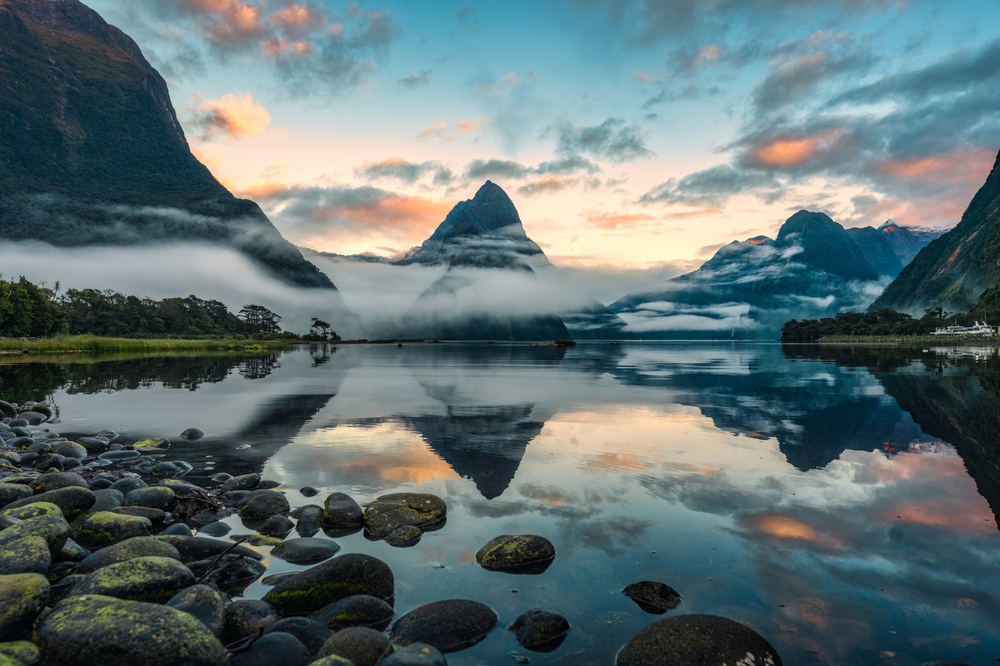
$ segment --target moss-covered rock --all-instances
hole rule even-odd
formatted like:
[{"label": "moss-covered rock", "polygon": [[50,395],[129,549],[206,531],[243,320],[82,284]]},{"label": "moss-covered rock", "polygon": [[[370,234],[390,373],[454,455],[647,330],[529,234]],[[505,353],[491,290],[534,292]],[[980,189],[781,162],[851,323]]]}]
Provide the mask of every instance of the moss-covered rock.
[{"label": "moss-covered rock", "polygon": [[66,487],[81,487],[86,489],[90,486],[80,475],[74,472],[43,473],[33,481],[30,486],[34,493],[38,494]]},{"label": "moss-covered rock", "polygon": [[562,643],[571,628],[569,622],[562,615],[539,609],[532,609],[519,616],[508,628],[521,646],[532,651],[547,652],[554,650]]},{"label": "moss-covered rock", "polygon": [[261,600],[238,600],[225,609],[224,624],[224,639],[227,645],[258,634],[268,626],[276,622],[280,619],[270,604]]},{"label": "moss-covered rock", "polygon": [[8,505],[6,509],[16,508],[39,502],[46,502],[54,504],[60,508],[64,518],[72,522],[90,510],[97,500],[94,493],[87,488],[76,486],[69,486],[34,495],[35,496],[19,500]]},{"label": "moss-covered rock", "polygon": [[59,603],[39,624],[36,631],[37,644],[41,648],[43,663],[64,666],[163,666],[169,664],[183,664],[187,666],[224,666],[227,662],[226,651],[220,641],[200,622],[191,615],[166,606],[93,595],[68,598]]},{"label": "moss-covered rock", "polygon": [[364,515],[362,510],[355,500],[345,493],[336,492],[329,495],[324,504],[322,519],[324,525],[338,529],[345,529],[360,528],[364,522]]},{"label": "moss-covered rock", "polygon": [[395,644],[406,645],[418,642],[429,644],[444,653],[465,649],[481,641],[497,624],[498,616],[492,609],[478,602],[467,600],[456,599],[435,602],[418,607],[400,618],[391,628],[391,638]]},{"label": "moss-covered rock", "polygon": [[150,536],[152,532],[152,524],[148,519],[136,516],[131,516],[110,512],[96,512],[85,517],[78,525],[75,534],[75,540],[85,547],[92,549],[99,549],[135,537]]},{"label": "moss-covered rock", "polygon": [[219,592],[205,585],[196,584],[180,591],[167,602],[168,606],[190,614],[200,621],[218,638],[222,639],[225,616],[225,600]]},{"label": "moss-covered rock", "polygon": [[681,596],[677,591],[664,583],[657,581],[643,581],[631,584],[622,590],[622,594],[632,599],[642,610],[654,614],[662,614],[677,607],[681,601]]},{"label": "moss-covered rock", "polygon": [[143,454],[162,453],[170,448],[170,441],[165,438],[150,438],[138,441],[133,444],[133,448]]},{"label": "moss-covered rock", "polygon": [[388,534],[385,538],[386,543],[395,547],[408,547],[416,545],[420,540],[423,534],[422,529],[409,525],[405,525],[397,528]]},{"label": "moss-covered rock", "polygon": [[287,515],[291,508],[287,500],[281,493],[265,490],[251,492],[240,505],[240,515],[247,518],[266,519],[276,515]]},{"label": "moss-covered rock", "polygon": [[165,603],[181,590],[196,583],[194,576],[188,568],[175,559],[163,557],[138,557],[133,559],[104,567],[92,573],[73,587],[69,596],[94,594],[135,601],[143,601],[153,603]]},{"label": "moss-covered rock", "polygon": [[708,615],[684,615],[656,621],[638,633],[618,652],[616,666],[688,666],[692,664],[703,664],[707,666],[722,666],[726,664],[751,664],[769,666],[781,666],[782,662],[776,650],[759,634],[746,626],[723,617]]},{"label": "moss-covered rock", "polygon": [[64,440],[55,442],[52,445],[53,452],[62,456],[69,458],[74,458],[78,460],[82,460],[87,457],[87,449],[78,443]]},{"label": "moss-covered rock", "polygon": [[503,535],[493,539],[483,546],[476,554],[477,562],[486,570],[531,573],[539,573],[551,563],[556,554],[554,546],[548,539],[535,535]]},{"label": "moss-covered rock", "polygon": [[352,661],[336,655],[331,655],[329,656],[323,657],[310,663],[309,666],[354,666]]},{"label": "moss-covered rock", "polygon": [[442,653],[432,646],[421,643],[415,643],[405,646],[399,647],[391,654],[379,662],[379,666],[447,666],[447,662]]},{"label": "moss-covered rock", "polygon": [[444,501],[436,495],[412,493],[398,493],[381,496],[375,499],[364,511],[364,521],[367,535],[375,539],[382,539],[398,528],[404,526],[413,526],[425,531],[439,527],[444,522],[447,512],[447,507]]},{"label": "moss-covered rock", "polygon": [[386,654],[392,650],[390,642],[383,633],[372,629],[360,627],[351,627],[338,632],[329,638],[320,651],[320,657],[335,655],[347,659],[356,666],[376,666]]},{"label": "moss-covered rock", "polygon": [[257,534],[249,534],[247,535],[239,535],[232,537],[236,540],[256,547],[277,547],[284,541],[281,538]]},{"label": "moss-covered rock", "polygon": [[170,488],[159,486],[139,488],[129,492],[125,497],[125,506],[138,506],[168,511],[173,505],[176,498],[176,493]]},{"label": "moss-covered rock", "polygon": [[51,564],[51,553],[45,540],[37,536],[30,535],[4,544],[0,544],[0,575],[21,574],[29,573],[46,574]]},{"label": "moss-covered rock", "polygon": [[63,512],[57,505],[45,501],[41,502],[35,502],[21,507],[6,509],[3,511],[3,515],[20,520],[25,520],[43,515],[54,516],[61,518],[65,518]]},{"label": "moss-covered rock", "polygon": [[166,518],[166,514],[163,510],[146,507],[135,506],[112,508],[112,513],[123,515],[136,516],[145,518],[155,525],[162,524]]},{"label": "moss-covered rock", "polygon": [[171,545],[179,552],[181,560],[185,564],[199,561],[223,554],[231,548],[231,553],[258,560],[264,559],[261,554],[242,546],[233,547],[232,543],[212,538],[176,535],[160,535],[155,538]]},{"label": "moss-covered rock", "polygon": [[222,488],[228,492],[253,490],[260,484],[261,478],[260,474],[254,473],[233,477],[222,483]]},{"label": "moss-covered rock", "polygon": [[163,557],[180,560],[180,555],[177,549],[170,544],[152,537],[133,537],[94,552],[81,561],[75,572],[86,574],[110,565],[124,562],[139,557]]},{"label": "moss-covered rock", "polygon": [[0,483],[0,507],[5,507],[15,501],[31,497],[33,493],[32,489],[26,485],[11,483]]},{"label": "moss-covered rock", "polygon": [[70,525],[62,517],[47,515],[40,515],[17,523],[0,532],[0,548],[27,536],[37,536],[45,540],[51,553],[58,553],[65,544],[70,532]]},{"label": "moss-covered rock", "polygon": [[35,666],[40,660],[40,651],[37,646],[30,642],[25,640],[0,643],[0,655],[10,659],[20,666]]},{"label": "moss-covered rock", "polygon": [[0,576],[0,641],[18,640],[27,637],[34,622],[44,608],[49,594],[49,583],[44,575],[30,573]]},{"label": "moss-covered rock", "polygon": [[360,594],[364,594],[390,600],[394,594],[394,577],[388,566],[382,561],[367,555],[353,553],[340,556],[309,569],[276,585],[264,598],[282,614],[305,614],[312,613],[342,598]]},{"label": "moss-covered rock", "polygon": [[383,630],[387,627],[394,615],[394,610],[392,606],[382,599],[368,595],[354,595],[337,601],[325,607],[311,616],[314,620],[334,631],[353,626],[360,626]]}]

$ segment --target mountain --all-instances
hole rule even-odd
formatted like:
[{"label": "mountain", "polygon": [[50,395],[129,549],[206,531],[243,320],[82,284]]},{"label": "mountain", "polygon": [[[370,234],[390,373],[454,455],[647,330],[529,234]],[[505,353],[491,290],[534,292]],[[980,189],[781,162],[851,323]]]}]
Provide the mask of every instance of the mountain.
[{"label": "mountain", "polygon": [[254,202],[235,198],[191,152],[171,102],[166,83],[144,57],[136,42],[77,0],[0,0],[0,193],[0,238],[11,240],[40,240],[57,246],[130,245],[165,242],[203,242],[239,249],[276,277],[296,286],[334,289],[332,282],[284,239]]},{"label": "mountain", "polygon": [[790,217],[781,227],[776,239],[760,236],[725,246],[696,271],[668,280],[660,290],[628,295],[608,307],[629,324],[625,332],[634,337],[677,339],[684,338],[733,337],[763,339],[775,339],[782,324],[789,319],[820,318],[842,311],[866,307],[892,277],[899,273],[918,245],[927,243],[927,233],[916,234],[891,222],[876,228],[845,229],[826,215],[802,210]]},{"label": "mountain", "polygon": [[926,246],[873,303],[872,308],[889,307],[915,315],[921,314],[926,307],[940,306],[946,310],[966,312],[973,308],[981,294],[1000,278],[1000,153],[984,184],[975,195],[957,226]]},{"label": "mountain", "polygon": [[551,264],[540,247],[526,235],[517,210],[503,189],[487,180],[472,199],[458,203],[430,237],[395,264],[448,265],[446,273],[423,292],[401,323],[399,336],[445,339],[546,340],[569,338],[588,339],[614,337],[622,324],[615,315],[594,299],[574,298],[578,302],[567,305],[551,287],[559,278],[558,269]]}]

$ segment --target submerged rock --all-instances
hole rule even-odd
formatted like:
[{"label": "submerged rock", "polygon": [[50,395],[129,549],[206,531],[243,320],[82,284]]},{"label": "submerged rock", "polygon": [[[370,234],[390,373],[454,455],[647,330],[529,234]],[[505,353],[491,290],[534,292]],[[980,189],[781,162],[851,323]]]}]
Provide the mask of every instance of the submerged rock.
[{"label": "submerged rock", "polygon": [[274,587],[264,598],[283,614],[306,614],[314,612],[342,598],[360,594],[366,594],[384,599],[392,598],[394,594],[394,577],[388,566],[376,558],[366,555],[353,553],[336,557],[329,561],[311,568],[292,578],[283,581]]},{"label": "submerged rock", "polygon": [[657,621],[642,630],[629,640],[618,654],[616,666],[688,666],[692,664],[703,664],[707,666],[721,666],[738,663],[771,666],[781,666],[782,662],[776,650],[759,634],[744,625],[722,617],[710,615],[682,615]]},{"label": "submerged rock", "polygon": [[537,535],[503,535],[493,539],[483,546],[476,554],[477,562],[487,570],[519,573],[538,574],[546,570],[553,560],[556,554],[553,544],[549,540]]},{"label": "submerged rock", "polygon": [[446,518],[447,506],[441,498],[429,494],[407,493],[395,493],[376,498],[364,511],[364,521],[367,535],[375,539],[383,539],[399,527],[410,526],[426,531],[440,526]]},{"label": "submerged rock", "polygon": [[282,539],[288,535],[294,528],[295,524],[288,518],[283,515],[272,515],[258,528],[258,532],[263,535]]},{"label": "submerged rock", "polygon": [[311,616],[314,620],[334,631],[353,626],[361,626],[382,630],[386,628],[394,615],[394,610],[392,606],[382,599],[368,595],[354,595],[339,600],[325,607]]},{"label": "submerged rock", "polygon": [[421,643],[412,643],[412,644],[399,648],[380,662],[378,666],[447,666],[447,661],[441,652],[432,646]]},{"label": "submerged rock", "polygon": [[181,438],[187,441],[195,441],[199,440],[205,436],[204,432],[197,428],[189,428],[185,430],[180,434]]},{"label": "submerged rock", "polygon": [[422,530],[409,524],[395,529],[386,536],[385,541],[390,545],[396,547],[405,547],[412,546],[419,542],[423,534]]},{"label": "submerged rock", "polygon": [[456,599],[435,602],[418,607],[400,618],[393,626],[390,632],[393,642],[402,645],[419,642],[429,644],[444,653],[465,649],[483,640],[498,622],[497,614],[487,606],[475,601]]},{"label": "submerged rock", "polygon": [[118,599],[96,595],[68,598],[62,601],[39,623],[36,632],[44,663],[65,666],[162,666],[168,664],[184,664],[188,666],[224,666],[227,662],[226,650],[221,643],[204,625],[191,615],[166,606]]},{"label": "submerged rock", "polygon": [[33,573],[0,576],[0,641],[10,641],[25,638],[30,633],[33,623],[45,607],[49,595],[50,585],[45,576]]},{"label": "submerged rock", "polygon": [[514,635],[519,644],[526,649],[541,652],[548,652],[557,648],[563,641],[570,630],[570,623],[562,615],[539,609],[532,609],[519,616],[508,628]]},{"label": "submerged rock", "polygon": [[325,643],[320,652],[321,657],[335,655],[347,659],[356,666],[376,666],[391,649],[390,641],[380,632],[372,629],[360,627],[351,627],[336,633]]},{"label": "submerged rock", "polygon": [[677,607],[681,601],[681,596],[671,587],[661,582],[655,581],[642,581],[630,585],[622,590],[622,594],[630,598],[644,611],[654,614],[662,614]]}]

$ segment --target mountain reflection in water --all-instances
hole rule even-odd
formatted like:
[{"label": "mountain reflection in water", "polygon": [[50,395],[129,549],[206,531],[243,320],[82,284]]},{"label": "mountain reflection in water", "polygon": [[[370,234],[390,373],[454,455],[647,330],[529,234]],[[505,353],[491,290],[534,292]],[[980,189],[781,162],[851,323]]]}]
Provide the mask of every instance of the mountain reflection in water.
[{"label": "mountain reflection in water", "polygon": [[[350,493],[362,503],[387,492],[414,490],[439,494],[449,505],[448,524],[412,549],[398,550],[356,535],[336,538],[346,552],[361,551],[386,560],[397,574],[397,612],[444,597],[473,597],[496,608],[503,628],[528,607],[542,607],[565,614],[575,628],[558,651],[531,655],[532,663],[609,664],[627,638],[654,620],[618,593],[629,582],[662,579],[680,592],[684,600],[673,613],[713,612],[747,623],[775,644],[787,664],[919,664],[936,659],[988,664],[1000,656],[1000,360],[993,352],[768,345],[582,344],[570,349],[547,346],[433,345],[316,347],[272,356],[234,355],[62,363],[19,362],[0,365],[0,397],[21,401],[52,395],[63,421],[55,429],[65,434],[87,434],[110,427],[129,439],[175,435],[193,425],[209,434],[198,443],[175,442],[169,456],[196,465],[188,479],[201,484],[217,472],[258,472],[283,483],[294,506],[317,501],[334,490]],[[516,578],[484,571],[472,562],[479,545],[502,533],[539,533],[554,541],[559,555],[544,576]],[[484,643],[448,657],[452,665],[507,662],[520,650],[509,633],[497,628]],[[310,501],[294,490],[308,484],[324,493]],[[246,594],[259,598],[267,589],[257,583]],[[275,571],[295,567],[274,561]]]}]

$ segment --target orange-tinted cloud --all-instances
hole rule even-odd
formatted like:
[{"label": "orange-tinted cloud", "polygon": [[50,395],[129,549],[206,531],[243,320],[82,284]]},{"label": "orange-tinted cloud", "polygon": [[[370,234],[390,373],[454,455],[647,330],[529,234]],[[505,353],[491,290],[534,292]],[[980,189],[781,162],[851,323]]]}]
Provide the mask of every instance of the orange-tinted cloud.
[{"label": "orange-tinted cloud", "polygon": [[271,117],[265,108],[254,100],[250,92],[240,94],[229,94],[213,99],[203,99],[199,93],[194,96],[194,125],[202,130],[201,138],[205,141],[224,135],[229,141],[258,136],[266,130],[270,123]]},{"label": "orange-tinted cloud", "polygon": [[466,134],[474,132],[482,126],[493,122],[492,118],[483,117],[476,120],[459,120],[456,124],[457,130],[459,133]]},{"label": "orange-tinted cloud", "polygon": [[914,500],[898,506],[890,506],[883,511],[882,518],[887,522],[902,522],[939,528],[962,533],[993,534],[997,531],[996,523],[987,503],[980,496],[970,500],[952,499],[930,499]]},{"label": "orange-tinted cloud", "polygon": [[597,228],[609,230],[633,229],[640,225],[640,223],[650,221],[655,219],[652,215],[636,213],[631,214],[625,213],[614,213],[595,211],[587,211],[585,214],[588,225]]},{"label": "orange-tinted cloud", "polygon": [[322,14],[309,8],[293,3],[271,14],[268,19],[271,24],[282,27],[287,30],[308,31],[321,28],[326,25],[326,17]]},{"label": "orange-tinted cloud", "polygon": [[263,3],[253,3],[242,0],[180,0],[181,7],[191,12],[205,14],[213,19],[211,30],[213,37],[219,41],[226,42],[236,42],[251,39],[259,35],[262,31],[264,8]]},{"label": "orange-tinted cloud", "polygon": [[436,139],[446,141],[454,140],[454,137],[448,135],[446,120],[436,121],[432,126],[422,129],[417,133],[416,138],[420,140],[425,140]]},{"label": "orange-tinted cloud", "polygon": [[782,540],[799,541],[806,541],[818,545],[830,548],[843,548],[838,542],[820,533],[813,527],[797,519],[780,515],[762,515],[751,518],[749,524],[751,529],[761,534]]},{"label": "orange-tinted cloud", "polygon": [[568,177],[557,175],[548,176],[527,184],[518,188],[518,193],[525,196],[530,196],[538,194],[548,194],[555,193],[577,184],[581,178],[573,177]]},{"label": "orange-tinted cloud", "polygon": [[979,150],[965,150],[955,152],[906,160],[887,160],[881,164],[880,170],[885,174],[898,178],[934,183],[944,180],[953,181],[970,181],[981,185],[985,174],[989,172],[995,158],[993,151]]},{"label": "orange-tinted cloud", "polygon": [[750,162],[755,166],[770,169],[784,169],[796,167],[804,164],[832,146],[840,136],[840,131],[829,131],[814,136],[786,137],[772,139],[754,148],[749,155]]}]

